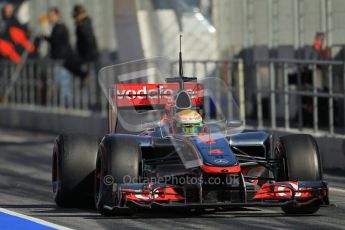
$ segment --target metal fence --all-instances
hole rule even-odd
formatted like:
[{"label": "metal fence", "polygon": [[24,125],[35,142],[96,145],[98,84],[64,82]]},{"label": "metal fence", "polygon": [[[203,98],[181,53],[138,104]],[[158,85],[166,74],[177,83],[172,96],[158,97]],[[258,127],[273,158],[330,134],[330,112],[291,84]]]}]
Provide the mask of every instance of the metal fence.
[{"label": "metal fence", "polygon": [[101,100],[100,91],[97,81],[97,71],[92,64],[84,67],[88,69],[88,76],[84,79],[72,75],[63,67],[61,62],[54,61],[28,60],[22,65],[16,65],[6,61],[0,62],[0,94],[4,104],[11,106],[56,112],[59,113],[84,113],[106,111],[106,100]]},{"label": "metal fence", "polygon": [[[222,78],[228,85],[239,107],[241,116],[249,128],[267,129],[297,132],[306,132],[321,135],[345,137],[345,118],[344,114],[345,102],[345,66],[343,61],[288,60],[280,59],[255,61],[253,66],[244,66],[242,60],[226,60],[184,61],[184,76],[213,77]],[[8,106],[48,111],[54,113],[75,113],[82,114],[99,113],[105,116],[107,112],[107,102],[98,85],[97,76],[97,71],[93,65],[89,66],[90,79],[86,82],[72,75],[68,84],[59,79],[61,63],[48,61],[29,60],[18,70],[18,66],[8,62],[0,62],[0,95],[9,90],[7,101]],[[177,70],[178,62],[171,62],[171,70]]]},{"label": "metal fence", "polygon": [[302,131],[322,135],[327,135],[332,136],[345,134],[344,124],[345,124],[344,116],[345,96],[344,92],[345,86],[344,62],[340,61],[293,60],[277,59],[271,60],[260,60],[255,62],[252,76],[255,80],[255,87],[247,96],[252,97],[255,105],[252,110],[251,118],[253,118],[251,124],[259,128],[269,128],[275,130],[293,131],[298,132]]},{"label": "metal fence", "polygon": [[[231,60],[188,60],[183,62],[184,75],[188,77],[196,77],[199,79],[210,77],[217,77],[222,79],[227,85],[236,103],[239,110],[239,117],[243,120],[245,125],[246,118],[245,93],[244,72],[243,59],[233,59]],[[178,61],[172,63],[172,70],[178,70]],[[232,108],[234,106],[229,106]]]}]

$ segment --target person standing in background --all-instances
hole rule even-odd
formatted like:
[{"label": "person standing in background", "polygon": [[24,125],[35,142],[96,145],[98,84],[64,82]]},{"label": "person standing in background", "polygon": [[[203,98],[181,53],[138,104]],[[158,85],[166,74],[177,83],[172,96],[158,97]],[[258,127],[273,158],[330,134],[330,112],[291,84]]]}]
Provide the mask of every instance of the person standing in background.
[{"label": "person standing in background", "polygon": [[15,9],[12,3],[5,4],[1,10],[1,17],[2,19],[0,25],[0,53],[3,57],[8,58],[17,64],[21,63],[22,61],[21,55],[22,51],[22,47],[30,53],[35,52],[35,46],[28,40],[27,36],[27,32],[23,26],[19,22],[15,16],[14,11]]},{"label": "person standing in background", "polygon": [[66,60],[71,53],[73,53],[72,47],[71,46],[69,42],[69,35],[68,30],[64,23],[62,22],[59,10],[55,7],[48,10],[48,19],[52,26],[52,30],[50,36],[45,35],[44,38],[49,42],[50,46],[50,55],[53,60]]},{"label": "person standing in background", "polygon": [[[98,97],[97,101],[101,101],[100,97],[101,93],[100,94],[100,89],[96,83],[95,85],[95,80],[100,66],[99,59],[98,61],[99,56],[96,38],[94,32],[92,25],[92,21],[87,12],[84,6],[78,4],[73,7],[72,16],[74,20],[75,24],[76,42],[76,50],[79,57],[82,63],[82,67],[83,71],[90,73],[89,77],[84,80],[83,84],[93,85],[96,91],[96,97]],[[96,107],[100,107],[102,105],[91,105]],[[93,79],[90,77],[93,76]]]},{"label": "person standing in background", "polygon": [[30,6],[29,0],[21,0],[19,5],[18,6],[16,15],[18,20],[25,29],[26,30],[29,32],[29,24],[31,19],[31,15]]},{"label": "person standing in background", "polygon": [[70,104],[72,99],[71,88],[71,76],[69,72],[65,66],[68,59],[73,53],[72,47],[69,42],[69,36],[67,28],[61,20],[59,9],[54,7],[48,10],[48,14],[47,16],[49,21],[52,25],[52,30],[50,36],[44,35],[43,34],[43,38],[49,42],[50,46],[50,56],[52,60],[56,61],[60,61],[63,63],[54,65],[54,78],[55,82],[59,85],[60,93],[60,99],[63,99],[65,104]]},{"label": "person standing in background", "polygon": [[322,60],[326,60],[330,58],[330,51],[329,47],[326,47],[325,34],[322,32],[317,32],[315,35],[313,43],[313,51],[311,59]]},{"label": "person standing in background", "polygon": [[92,22],[90,17],[89,17],[85,8],[81,5],[75,5],[73,11],[73,17],[75,22],[76,28],[76,46],[78,55],[79,55],[84,63],[88,63],[92,62],[93,63],[97,62],[98,56],[98,51],[96,39],[92,26]]}]

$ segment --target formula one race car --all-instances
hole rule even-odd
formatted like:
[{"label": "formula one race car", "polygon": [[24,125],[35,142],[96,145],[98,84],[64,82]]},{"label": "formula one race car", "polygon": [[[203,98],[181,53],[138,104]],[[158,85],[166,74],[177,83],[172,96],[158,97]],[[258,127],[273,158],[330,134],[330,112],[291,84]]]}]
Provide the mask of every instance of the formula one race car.
[{"label": "formula one race car", "polygon": [[111,215],[139,209],[173,209],[202,210],[206,209],[225,210],[235,207],[262,206],[280,206],[285,213],[304,214],[314,213],[323,205],[329,204],[327,183],[322,180],[322,171],[318,147],[312,136],[303,134],[282,136],[277,138],[263,131],[245,131],[241,129],[240,114],[230,90],[223,81],[217,78],[207,77],[198,82],[196,78],[183,77],[181,59],[179,77],[167,77],[161,60],[152,59],[103,68],[100,72],[99,81],[109,100],[109,133],[100,140],[86,135],[59,135],[54,146],[52,179],[55,203],[63,208],[88,203],[90,195],[94,199],[96,207],[103,215]]}]

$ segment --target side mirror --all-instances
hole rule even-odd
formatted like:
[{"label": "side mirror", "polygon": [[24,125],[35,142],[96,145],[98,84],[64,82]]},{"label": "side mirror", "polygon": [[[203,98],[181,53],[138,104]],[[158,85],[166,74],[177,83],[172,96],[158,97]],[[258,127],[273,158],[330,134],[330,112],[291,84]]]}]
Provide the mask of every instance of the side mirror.
[{"label": "side mirror", "polygon": [[192,106],[192,104],[190,96],[186,91],[181,91],[177,94],[176,98],[175,105],[177,109],[190,109]]},{"label": "side mirror", "polygon": [[227,127],[230,128],[237,128],[242,126],[243,125],[243,121],[241,120],[233,120],[231,121],[227,121]]}]

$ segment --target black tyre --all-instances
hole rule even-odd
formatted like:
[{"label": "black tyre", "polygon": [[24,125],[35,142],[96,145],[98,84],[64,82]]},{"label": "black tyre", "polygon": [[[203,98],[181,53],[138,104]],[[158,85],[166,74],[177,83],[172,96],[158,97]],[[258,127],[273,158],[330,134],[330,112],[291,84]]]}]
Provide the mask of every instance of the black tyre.
[{"label": "black tyre", "polygon": [[87,135],[67,134],[69,135],[59,135],[56,140],[54,147],[53,154],[52,172],[53,194],[56,204],[61,207],[77,207],[93,205],[92,199],[93,195],[94,179],[94,175],[96,164],[96,155],[98,146],[98,142],[97,138]]},{"label": "black tyre", "polygon": [[[322,167],[317,143],[311,135],[299,134],[291,135],[280,137],[276,149],[277,159],[280,159],[280,165],[276,175],[277,181],[283,181],[287,180],[294,181],[318,181],[322,180]],[[316,201],[306,205],[298,206],[292,204],[281,207],[283,211],[288,214],[311,214],[317,212],[320,207],[321,201]]]},{"label": "black tyre", "polygon": [[95,203],[98,211],[103,215],[107,216],[121,214],[130,214],[132,210],[126,209],[121,209],[111,210],[111,208],[115,207],[118,202],[117,192],[112,190],[117,185],[125,182],[129,183],[131,179],[140,177],[141,167],[141,150],[136,140],[124,137],[109,136],[104,138],[99,147],[96,165],[95,188]]}]

